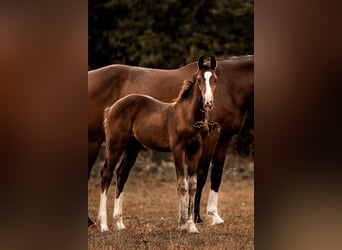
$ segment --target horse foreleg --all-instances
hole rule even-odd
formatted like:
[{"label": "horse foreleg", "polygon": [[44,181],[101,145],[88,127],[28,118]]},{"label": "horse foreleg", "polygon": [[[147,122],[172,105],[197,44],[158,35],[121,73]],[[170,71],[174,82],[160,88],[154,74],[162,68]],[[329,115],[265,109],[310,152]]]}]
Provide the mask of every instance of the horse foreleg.
[{"label": "horse foreleg", "polygon": [[189,196],[188,215],[188,219],[187,223],[188,227],[188,231],[191,233],[199,233],[198,229],[196,228],[194,216],[194,209],[195,197],[197,186],[197,171],[198,165],[200,161],[201,155],[201,149],[198,149],[196,152],[190,155],[188,153],[188,168],[189,188]]},{"label": "horse foreleg", "polygon": [[180,213],[179,220],[182,233],[187,231],[186,219],[186,215],[185,204],[186,194],[188,191],[188,184],[184,176],[183,174],[183,176],[179,176],[179,178],[177,178],[177,191],[179,202],[179,215]]},{"label": "horse foreleg", "polygon": [[228,149],[230,146],[232,142],[232,138],[228,139],[229,140],[225,139],[221,138],[221,139],[218,144],[213,157],[213,161],[211,173],[211,189],[209,193],[207,209],[207,214],[212,218],[212,222],[211,225],[220,224],[224,222],[224,220],[219,216],[217,208],[218,200],[218,193],[221,182],[224,163]]},{"label": "horse foreleg", "polygon": [[197,182],[197,178],[196,174],[192,174],[194,175],[189,176],[189,196],[188,215],[188,219],[187,223],[188,227],[188,231],[191,233],[199,233],[198,229],[196,227],[194,219],[194,207],[195,197]]},{"label": "horse foreleg", "polygon": [[186,193],[188,192],[188,184],[184,176],[184,153],[183,148],[178,145],[178,146],[173,148],[172,152],[173,152],[174,159],[177,178],[177,192],[179,203],[179,219],[180,227],[182,232],[187,232],[186,221],[185,200]]},{"label": "horse foreleg", "polygon": [[201,223],[203,222],[200,216],[200,204],[202,192],[204,185],[205,185],[208,173],[209,165],[210,165],[211,157],[202,157],[202,158],[198,167],[197,176],[197,187],[195,197],[194,216],[195,223]]},{"label": "horse foreleg", "polygon": [[123,214],[122,210],[123,198],[123,192],[124,186],[128,178],[129,173],[135,162],[138,154],[142,148],[141,144],[134,138],[132,137],[129,142],[120,165],[117,171],[116,200],[115,198],[114,207],[113,218],[117,220],[116,222],[116,226],[118,230],[126,229],[124,224],[122,216]]},{"label": "horse foreleg", "polygon": [[211,135],[206,137],[203,142],[201,159],[198,165],[197,172],[197,186],[195,198],[194,217],[196,223],[201,223],[203,222],[200,216],[200,206],[202,191],[207,179],[208,172],[210,164],[211,161],[219,138],[219,133],[215,133]]}]

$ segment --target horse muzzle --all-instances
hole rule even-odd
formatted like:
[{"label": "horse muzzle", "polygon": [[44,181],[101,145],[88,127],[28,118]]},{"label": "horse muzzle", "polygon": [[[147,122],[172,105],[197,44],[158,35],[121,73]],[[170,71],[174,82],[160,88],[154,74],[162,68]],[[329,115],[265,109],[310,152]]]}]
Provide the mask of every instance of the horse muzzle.
[{"label": "horse muzzle", "polygon": [[204,100],[204,109],[208,110],[212,110],[214,106],[213,100],[211,99],[208,101]]}]

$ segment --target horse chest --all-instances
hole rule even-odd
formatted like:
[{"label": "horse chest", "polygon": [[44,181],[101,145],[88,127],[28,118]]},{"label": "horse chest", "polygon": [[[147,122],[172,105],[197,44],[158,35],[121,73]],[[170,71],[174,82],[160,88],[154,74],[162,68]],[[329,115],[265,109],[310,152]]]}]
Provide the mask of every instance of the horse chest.
[{"label": "horse chest", "polygon": [[230,113],[232,114],[227,115],[223,122],[222,123],[223,132],[233,133],[237,133],[240,129],[243,124],[245,116],[240,114],[236,114]]}]

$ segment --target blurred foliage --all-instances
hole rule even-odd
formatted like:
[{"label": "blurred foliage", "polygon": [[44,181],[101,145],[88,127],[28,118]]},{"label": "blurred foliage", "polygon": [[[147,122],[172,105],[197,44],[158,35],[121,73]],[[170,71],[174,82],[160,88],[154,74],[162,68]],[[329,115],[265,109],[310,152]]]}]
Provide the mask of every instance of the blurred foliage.
[{"label": "blurred foliage", "polygon": [[[173,0],[156,1],[152,0],[88,0],[89,15],[88,50],[88,70],[116,63],[156,68],[176,68],[197,60],[199,55],[223,57],[254,54],[254,0],[199,0],[195,1]],[[252,110],[245,123],[245,127],[237,139],[232,152],[245,156],[251,156],[253,152],[253,146],[254,136],[249,132],[254,123],[254,113]]]},{"label": "blurred foliage", "polygon": [[176,68],[198,59],[199,55],[208,55],[222,56],[254,54],[254,1],[250,0],[218,0],[214,1],[206,0],[188,1],[166,0],[162,1],[146,0],[89,0],[89,31],[88,35],[89,49],[89,59],[88,68],[92,69],[115,63],[157,68]]}]

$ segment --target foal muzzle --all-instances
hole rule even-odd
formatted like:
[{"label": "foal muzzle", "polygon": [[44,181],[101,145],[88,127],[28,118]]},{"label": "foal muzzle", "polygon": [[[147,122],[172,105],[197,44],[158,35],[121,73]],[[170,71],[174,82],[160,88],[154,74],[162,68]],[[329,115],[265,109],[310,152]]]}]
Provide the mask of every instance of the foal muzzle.
[{"label": "foal muzzle", "polygon": [[212,110],[214,106],[213,99],[207,100],[204,99],[203,101],[204,103],[204,109],[208,110]]}]

